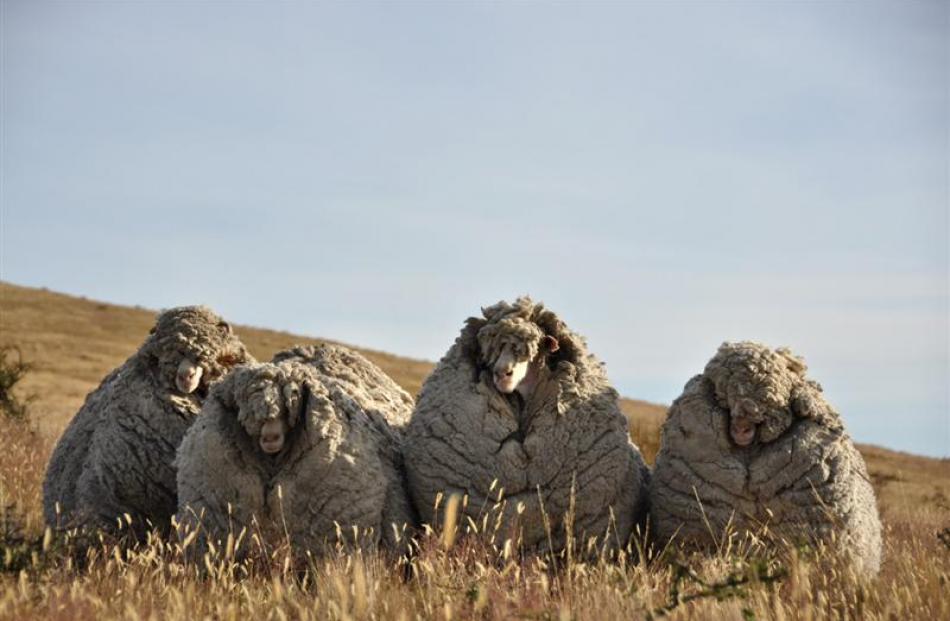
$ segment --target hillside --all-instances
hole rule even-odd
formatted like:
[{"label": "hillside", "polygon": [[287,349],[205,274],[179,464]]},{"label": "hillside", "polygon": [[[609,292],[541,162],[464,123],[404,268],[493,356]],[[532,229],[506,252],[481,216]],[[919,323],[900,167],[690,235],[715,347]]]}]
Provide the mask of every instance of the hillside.
[{"label": "hillside", "polygon": [[[405,583],[382,556],[334,558],[317,567],[311,584],[298,582],[285,568],[276,574],[266,566],[239,580],[228,572],[208,581],[183,569],[174,550],[157,543],[123,561],[117,551],[104,547],[102,562],[84,572],[62,563],[44,566],[33,556],[33,570],[0,572],[0,619],[54,618],[61,619],[147,618],[228,618],[454,618],[454,611],[464,618],[637,618],[667,604],[677,584],[675,565],[568,565],[565,584],[544,562],[530,564],[465,548],[444,553],[429,539],[416,563],[417,580]],[[776,592],[766,583],[751,584],[746,595],[740,590],[703,595],[674,611],[670,618],[947,618],[950,602],[944,597],[950,566],[950,460],[926,458],[872,446],[859,446],[867,461],[885,528],[885,560],[881,575],[869,583],[834,567],[835,560],[824,554],[792,561],[792,577]],[[119,364],[139,346],[154,321],[155,311],[106,304],[42,290],[0,283],[0,344],[14,344],[36,368],[25,382],[22,393],[35,395],[31,408],[32,431],[18,422],[0,417],[0,434],[13,439],[0,454],[0,522],[7,533],[10,510],[22,520],[20,531],[37,536],[43,528],[40,506],[41,484],[50,450],[67,422],[105,373]],[[623,402],[633,436],[651,462],[655,456],[664,407],[628,399]],[[412,393],[416,393],[433,363],[360,349]],[[271,330],[239,326],[234,328],[258,359],[266,359],[282,347],[321,341]],[[726,568],[755,568],[756,560],[727,550],[707,562],[693,558],[693,566],[709,579],[721,580]]]},{"label": "hillside", "polygon": [[[35,364],[37,369],[24,381],[23,392],[34,395],[33,418],[41,432],[50,440],[55,440],[87,395],[109,370],[117,366],[139,347],[154,322],[156,311],[110,304],[38,289],[0,282],[0,344],[13,344],[20,348],[26,360]],[[950,490],[950,461],[920,457],[871,446],[859,446],[866,459],[879,495],[896,500],[898,506],[906,507],[906,502],[938,503],[947,506]],[[621,405],[630,420],[631,434],[651,463],[658,447],[659,431],[665,412],[664,406],[626,398]],[[434,363],[357,347],[414,396]],[[268,360],[276,351],[297,344],[310,344],[330,341],[272,330],[239,325],[234,328],[255,357]]]},{"label": "hillside", "polygon": [[[37,368],[24,382],[24,392],[35,395],[34,418],[44,433],[56,437],[81,405],[85,397],[109,371],[119,365],[140,346],[154,322],[156,311],[115,305],[57,293],[0,282],[0,343],[13,344],[20,348],[25,359],[35,364]],[[356,348],[378,365],[412,395],[416,395],[433,366],[432,362],[415,360],[372,350]],[[276,352],[289,346],[332,341],[319,338],[297,336],[285,332],[237,325],[234,330],[258,360],[267,360]],[[634,423],[635,433],[651,440],[665,413],[665,407],[625,398],[621,406]]]}]

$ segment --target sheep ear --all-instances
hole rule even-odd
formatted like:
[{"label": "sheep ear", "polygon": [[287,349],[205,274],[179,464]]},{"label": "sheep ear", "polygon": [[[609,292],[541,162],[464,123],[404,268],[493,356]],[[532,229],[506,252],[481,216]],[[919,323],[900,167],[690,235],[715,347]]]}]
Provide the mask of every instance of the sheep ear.
[{"label": "sheep ear", "polygon": [[216,363],[226,369],[229,369],[243,362],[243,358],[239,353],[232,351],[228,351],[220,354],[216,359]]},{"label": "sheep ear", "polygon": [[300,384],[295,382],[285,385],[283,389],[288,418],[288,425],[291,427],[295,426],[303,417],[304,412],[309,397],[309,393],[305,382]]},{"label": "sheep ear", "polygon": [[543,344],[546,348],[548,353],[553,353],[557,352],[560,348],[560,344],[556,338],[550,335],[545,335],[543,338]]},{"label": "sheep ear", "polygon": [[222,381],[213,388],[213,394],[217,396],[221,404],[225,410],[233,414],[239,423],[243,425],[248,419],[250,414],[248,409],[240,407],[237,393],[245,387],[247,381],[242,373],[235,372],[230,374]]},{"label": "sheep ear", "polygon": [[706,366],[704,370],[703,375],[707,382],[710,390],[717,402],[724,402],[726,395],[726,386],[729,376],[728,371],[718,358],[718,353]]},{"label": "sheep ear", "polygon": [[300,401],[299,391],[295,382],[289,382],[280,387],[284,401],[284,406],[287,412],[288,423],[291,427],[295,424],[298,417]]},{"label": "sheep ear", "polygon": [[790,400],[791,410],[796,417],[803,418],[816,419],[820,418],[822,409],[821,404],[822,401],[810,386],[804,384],[793,389]]},{"label": "sheep ear", "polygon": [[496,335],[499,329],[498,324],[493,324],[489,323],[482,326],[477,332],[476,339],[480,355],[483,356],[488,353],[486,350]]},{"label": "sheep ear", "polygon": [[307,427],[319,430],[326,427],[335,418],[335,407],[329,393],[325,387],[319,384],[311,384],[308,382],[305,390],[306,398],[302,400],[302,412],[301,417]]},{"label": "sheep ear", "polygon": [[232,327],[229,322],[224,320],[220,320],[217,325],[219,329],[227,335],[232,335],[233,331]]},{"label": "sheep ear", "polygon": [[243,408],[237,407],[237,413],[235,417],[240,425],[244,425],[250,418],[249,411],[247,408]]},{"label": "sheep ear", "polygon": [[791,394],[790,404],[793,414],[798,417],[810,419],[831,430],[839,430],[843,429],[839,414],[834,409],[822,396],[820,386],[813,382],[806,382],[795,388]]}]

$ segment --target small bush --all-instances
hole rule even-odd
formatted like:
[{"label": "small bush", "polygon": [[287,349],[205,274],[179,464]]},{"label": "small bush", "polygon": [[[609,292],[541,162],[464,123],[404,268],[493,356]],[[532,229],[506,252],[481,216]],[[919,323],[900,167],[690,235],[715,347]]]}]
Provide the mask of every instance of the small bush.
[{"label": "small bush", "polygon": [[11,345],[0,345],[0,414],[11,419],[26,419],[28,415],[28,408],[32,397],[19,398],[14,393],[14,388],[27,374],[34,369],[34,365],[23,361],[22,353],[18,347]]}]

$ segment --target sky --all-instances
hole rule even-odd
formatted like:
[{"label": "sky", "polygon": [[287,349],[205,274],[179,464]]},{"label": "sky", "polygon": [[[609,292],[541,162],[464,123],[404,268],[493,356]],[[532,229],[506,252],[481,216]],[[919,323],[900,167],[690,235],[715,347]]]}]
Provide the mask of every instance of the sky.
[{"label": "sky", "polygon": [[415,2],[87,1],[1,0],[0,279],[150,309],[206,302],[232,322],[269,327],[434,361],[443,356],[467,317],[494,302],[526,294],[543,301],[586,339],[622,395],[670,404],[725,340],[757,340],[800,353],[857,440],[927,455],[950,457],[950,225],[948,221],[950,4],[944,1]]}]

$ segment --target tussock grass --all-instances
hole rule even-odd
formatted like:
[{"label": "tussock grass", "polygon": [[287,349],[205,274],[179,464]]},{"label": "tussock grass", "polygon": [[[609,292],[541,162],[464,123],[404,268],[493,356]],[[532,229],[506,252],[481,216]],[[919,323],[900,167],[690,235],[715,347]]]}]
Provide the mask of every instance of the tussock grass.
[{"label": "tussock grass", "polygon": [[294,566],[288,554],[238,563],[221,558],[197,565],[184,562],[179,545],[158,540],[128,551],[107,544],[89,551],[83,570],[65,561],[38,558],[34,566],[1,575],[0,618],[101,619],[173,618],[258,619],[430,619],[477,618],[481,619],[728,618],[824,619],[948,618],[950,603],[944,595],[950,564],[947,555],[933,556],[933,543],[920,536],[887,545],[891,565],[880,578],[869,580],[855,574],[828,550],[781,550],[779,554],[694,555],[672,558],[643,558],[624,550],[616,559],[567,562],[564,558],[505,556],[463,536],[447,550],[440,532],[422,536],[410,562],[377,553],[346,552],[313,561],[302,570]]},{"label": "tussock grass", "polygon": [[[417,534],[409,557],[339,548],[322,558],[295,556],[286,543],[262,544],[255,533],[236,533],[230,542],[190,562],[187,535],[167,541],[154,535],[147,543],[131,547],[102,538],[73,538],[45,533],[40,516],[40,479],[50,446],[22,421],[0,420],[0,435],[21,438],[0,460],[0,495],[4,499],[5,549],[20,552],[6,557],[0,576],[0,619],[459,619],[603,619],[607,618],[732,619],[925,619],[950,618],[950,599],[945,596],[950,575],[950,548],[940,530],[950,527],[947,513],[937,505],[922,506],[916,515],[896,511],[885,526],[885,562],[881,575],[871,580],[858,575],[830,549],[799,549],[789,544],[765,545],[767,535],[752,539],[726,538],[720,551],[706,555],[680,549],[675,543],[661,550],[648,548],[641,533],[626,548],[605,556],[587,542],[576,542],[571,553],[524,555],[516,542],[500,537],[488,507],[485,520],[460,520],[461,497],[441,498],[440,523]],[[251,552],[239,562],[234,550],[243,544]]]},{"label": "tussock grass", "polygon": [[17,419],[23,419],[27,417],[28,407],[34,396],[30,395],[24,397],[17,394],[17,386],[34,367],[31,363],[24,361],[22,353],[19,348],[13,345],[5,344],[0,346],[0,415]]}]

